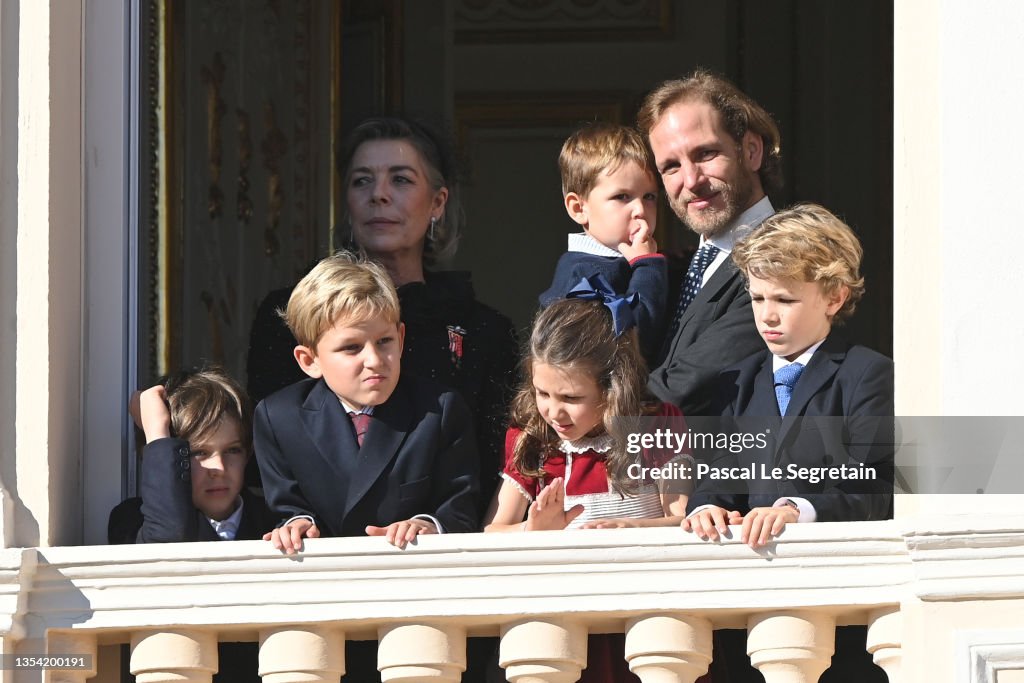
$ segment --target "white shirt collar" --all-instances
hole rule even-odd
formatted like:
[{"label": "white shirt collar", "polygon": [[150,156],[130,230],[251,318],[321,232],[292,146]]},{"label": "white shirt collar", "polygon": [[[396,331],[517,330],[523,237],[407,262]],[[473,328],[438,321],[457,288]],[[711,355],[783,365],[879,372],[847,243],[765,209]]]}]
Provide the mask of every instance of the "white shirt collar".
[{"label": "white shirt collar", "polygon": [[587,232],[573,233],[568,235],[568,251],[573,252],[580,252],[598,256],[611,257],[622,257],[621,253],[604,245],[594,238]]},{"label": "white shirt collar", "polygon": [[802,353],[798,358],[793,361],[789,361],[784,357],[773,355],[773,374],[782,368],[794,363],[800,363],[806,367],[813,355],[825,340],[824,339],[814,344]]},{"label": "white shirt collar", "polygon": [[364,406],[361,408],[354,407],[343,399],[339,397],[339,401],[346,413],[351,413],[373,415],[374,409],[375,406]]},{"label": "white shirt collar", "polygon": [[558,449],[567,454],[579,454],[592,450],[598,453],[604,453],[610,451],[615,442],[611,435],[605,433],[592,437],[585,437],[571,441],[567,441],[563,440],[558,442]]},{"label": "white shirt collar", "polygon": [[237,509],[226,519],[219,521],[207,518],[211,526],[219,537],[224,540],[234,540],[237,535],[244,505],[243,499],[239,496]]},{"label": "white shirt collar", "polygon": [[726,253],[731,253],[736,242],[743,238],[763,222],[767,218],[776,213],[768,197],[764,197],[739,215],[728,229],[717,235],[706,240],[703,236],[700,241],[701,246],[707,241]]}]

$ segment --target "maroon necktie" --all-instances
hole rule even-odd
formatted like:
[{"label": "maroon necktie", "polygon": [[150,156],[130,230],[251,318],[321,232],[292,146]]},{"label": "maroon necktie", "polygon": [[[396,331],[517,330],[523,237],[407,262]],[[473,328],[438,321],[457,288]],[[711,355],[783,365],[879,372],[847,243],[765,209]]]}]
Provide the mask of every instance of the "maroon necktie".
[{"label": "maroon necktie", "polygon": [[359,447],[361,447],[363,443],[365,434],[369,426],[371,415],[364,413],[360,413],[350,412],[349,415],[352,421]]}]

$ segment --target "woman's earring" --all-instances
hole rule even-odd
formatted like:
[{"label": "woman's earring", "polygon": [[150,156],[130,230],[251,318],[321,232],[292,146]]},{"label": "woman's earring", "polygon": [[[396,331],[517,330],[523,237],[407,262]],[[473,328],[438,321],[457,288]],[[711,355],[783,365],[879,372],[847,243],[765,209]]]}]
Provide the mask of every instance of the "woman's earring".
[{"label": "woman's earring", "polygon": [[430,241],[434,241],[435,237],[435,228],[438,219],[436,217],[432,216],[430,220],[429,237]]}]

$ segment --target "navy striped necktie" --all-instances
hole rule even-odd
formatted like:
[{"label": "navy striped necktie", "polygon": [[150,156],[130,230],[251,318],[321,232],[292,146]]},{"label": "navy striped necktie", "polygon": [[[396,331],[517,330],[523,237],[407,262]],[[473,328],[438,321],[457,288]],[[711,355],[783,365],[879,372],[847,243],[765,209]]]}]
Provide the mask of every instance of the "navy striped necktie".
[{"label": "navy striped necktie", "polygon": [[721,250],[709,242],[705,242],[694,255],[690,262],[689,266],[682,283],[679,301],[667,338],[669,340],[673,339],[678,329],[683,314],[699,292],[702,286],[703,275],[709,266],[714,260]]}]

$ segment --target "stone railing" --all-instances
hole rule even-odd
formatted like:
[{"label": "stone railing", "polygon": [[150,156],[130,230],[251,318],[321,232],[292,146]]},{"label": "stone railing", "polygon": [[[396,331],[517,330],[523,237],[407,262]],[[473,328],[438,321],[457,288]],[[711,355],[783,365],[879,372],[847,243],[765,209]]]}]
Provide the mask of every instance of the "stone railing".
[{"label": "stone railing", "polygon": [[[304,554],[286,558],[263,542],[9,549],[0,553],[0,626],[4,654],[95,654],[107,644],[131,643],[130,667],[141,683],[209,681],[217,666],[217,641],[259,641],[259,670],[267,683],[336,681],[345,669],[343,641],[379,639],[378,662],[384,681],[458,681],[464,668],[466,636],[500,635],[500,661],[510,682],[574,682],[585,665],[587,632],[624,632],[628,665],[645,682],[692,681],[708,668],[713,628],[747,628],[750,659],[770,683],[813,681],[829,666],[836,625],[867,624],[867,648],[892,680],[937,680],[917,676],[911,663],[932,659],[936,624],[934,608],[965,600],[986,600],[1003,613],[1024,591],[1024,519],[916,518],[899,521],[792,526],[778,543],[756,552],[734,540],[710,545],[676,529],[614,530],[427,537],[402,552],[375,538],[309,540]],[[42,672],[3,670],[3,680],[117,681],[117,672],[105,672],[103,656],[89,670]],[[968,680],[951,671],[949,680]]]}]

